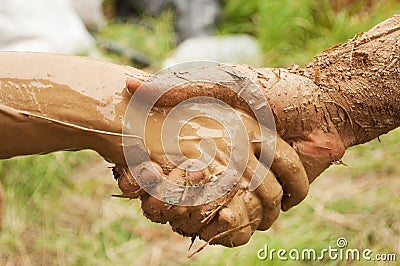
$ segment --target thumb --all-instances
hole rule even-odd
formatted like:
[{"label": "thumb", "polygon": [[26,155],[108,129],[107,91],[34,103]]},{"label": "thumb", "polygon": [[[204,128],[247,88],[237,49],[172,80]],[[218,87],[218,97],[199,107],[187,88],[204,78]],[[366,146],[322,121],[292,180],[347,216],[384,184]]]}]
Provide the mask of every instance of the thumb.
[{"label": "thumb", "polygon": [[133,94],[143,83],[144,81],[138,78],[134,77],[128,76],[126,80],[126,86],[129,92]]}]

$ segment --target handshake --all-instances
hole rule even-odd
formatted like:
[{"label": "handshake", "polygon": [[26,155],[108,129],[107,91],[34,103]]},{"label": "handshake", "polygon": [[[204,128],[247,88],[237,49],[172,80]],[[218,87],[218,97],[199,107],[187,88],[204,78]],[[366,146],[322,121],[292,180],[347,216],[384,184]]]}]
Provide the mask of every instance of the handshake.
[{"label": "handshake", "polygon": [[305,68],[277,69],[266,68],[256,69],[242,65],[215,65],[151,76],[140,70],[79,57],[32,53],[0,53],[0,159],[29,154],[41,154],[61,150],[93,149],[117,165],[112,169],[125,198],[140,198],[145,216],[157,223],[169,223],[174,231],[185,236],[204,239],[209,243],[232,247],[245,244],[255,230],[267,230],[277,218],[281,210],[285,211],[298,204],[306,197],[309,184],[332,164],[339,162],[348,147],[367,142],[400,126],[400,94],[398,78],[400,62],[393,54],[399,54],[400,15],[395,15],[359,37],[325,51]]},{"label": "handshake", "polygon": [[190,70],[157,75],[144,80],[140,77],[130,77],[127,81],[127,88],[133,95],[128,108],[125,122],[123,147],[127,165],[118,163],[114,169],[114,174],[123,193],[118,197],[131,198],[141,198],[144,215],[155,223],[169,223],[175,232],[193,239],[198,237],[212,244],[219,244],[230,247],[246,244],[255,230],[267,230],[277,218],[281,210],[285,211],[301,202],[307,195],[309,183],[333,162],[340,159],[344,151],[344,145],[335,126],[328,120],[320,119],[325,116],[324,109],[314,107],[323,105],[322,101],[316,97],[301,98],[298,94],[314,96],[319,88],[309,80],[282,69],[254,69],[247,66],[214,65]]}]

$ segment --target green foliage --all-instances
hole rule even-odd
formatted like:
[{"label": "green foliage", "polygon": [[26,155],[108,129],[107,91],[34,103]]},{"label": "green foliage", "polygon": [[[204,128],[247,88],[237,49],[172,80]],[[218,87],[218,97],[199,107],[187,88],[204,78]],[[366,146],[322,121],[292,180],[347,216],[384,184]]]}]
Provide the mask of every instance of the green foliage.
[{"label": "green foliage", "polygon": [[381,1],[372,7],[368,8],[364,6],[365,1],[357,1],[346,10],[339,12],[334,12],[328,1],[305,0],[301,1],[280,0],[262,1],[232,0],[225,0],[223,22],[219,30],[220,34],[239,33],[247,33],[254,36],[258,39],[265,54],[265,65],[271,67],[283,67],[295,63],[303,65],[311,60],[314,55],[338,43],[343,42],[352,37],[357,33],[367,30],[379,22],[396,13],[400,6],[400,1]]},{"label": "green foliage", "polygon": [[[139,23],[132,22],[124,23],[116,21],[110,21],[98,34],[98,36],[105,39],[114,41],[124,46],[133,48],[148,56],[153,64],[152,69],[158,69],[161,67],[161,63],[172,49],[175,43],[175,38],[173,26],[173,11],[168,10],[163,12],[159,18],[155,19],[151,17],[145,17],[141,19]],[[111,56],[115,62],[129,64],[131,63],[121,56],[117,56],[110,54],[107,55]]]},{"label": "green foliage", "polygon": [[86,161],[88,156],[86,153],[81,153],[79,157],[72,153],[65,153],[56,153],[40,156],[28,156],[12,160],[0,161],[0,179],[3,184],[8,195],[16,205],[29,205],[29,209],[34,208],[41,208],[42,201],[46,195],[57,197],[57,193],[48,193],[63,187],[72,185],[68,181],[68,176],[74,168]]},{"label": "green foliage", "polygon": [[[400,9],[400,2],[396,0],[380,1],[372,6],[366,4],[369,0],[356,1],[346,9],[342,11],[334,11],[328,1],[306,0],[299,1],[283,0],[273,0],[269,1],[259,0],[252,1],[244,0],[223,0],[223,17],[216,34],[223,35],[237,33],[247,33],[257,38],[264,53],[264,65],[271,67],[286,67],[294,63],[301,65],[305,65],[318,53],[338,43],[344,42],[348,39],[353,38],[355,34],[368,30],[373,26],[394,14]],[[161,62],[172,52],[175,42],[173,19],[174,12],[167,10],[157,19],[143,16],[139,23],[120,23],[112,21],[98,33],[99,37],[114,40],[126,46],[135,48],[150,57],[153,62],[152,69],[156,72],[161,66]],[[122,63],[130,63],[123,58],[110,55],[115,61]]]}]

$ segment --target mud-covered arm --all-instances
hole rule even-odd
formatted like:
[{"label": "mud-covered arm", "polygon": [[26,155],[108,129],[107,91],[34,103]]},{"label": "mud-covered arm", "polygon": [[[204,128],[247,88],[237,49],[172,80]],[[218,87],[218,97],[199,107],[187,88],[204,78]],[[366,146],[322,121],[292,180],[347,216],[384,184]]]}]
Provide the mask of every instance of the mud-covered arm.
[{"label": "mud-covered arm", "polygon": [[366,33],[360,33],[346,43],[327,50],[317,56],[305,69],[298,72],[300,74],[310,78],[318,85],[320,91],[330,97],[333,103],[325,103],[331,107],[329,115],[345,141],[347,147],[367,142],[400,126],[400,13],[379,24]]},{"label": "mud-covered arm", "polygon": [[148,75],[139,70],[82,57],[37,53],[27,53],[5,52],[0,54],[0,159],[10,158],[15,156],[53,152],[59,150],[71,150],[94,149],[106,158],[115,162],[123,162],[121,143],[122,121],[130,96],[125,87],[125,80],[127,75]]},{"label": "mud-covered arm", "polygon": [[[231,65],[237,72],[230,82],[239,82],[243,76],[259,84],[274,114],[277,132],[280,136],[295,148],[303,163],[311,182],[333,163],[339,161],[348,147],[366,142],[400,126],[400,15],[398,14],[383,22],[361,36],[353,39],[344,44],[332,47],[319,55],[304,69],[294,66],[289,69],[277,69],[267,68],[257,69],[243,65]],[[186,99],[197,96],[211,96],[222,100],[233,106],[252,113],[251,109],[235,92],[217,84],[204,84],[200,86],[188,86],[170,90],[157,103],[162,106],[173,106]],[[220,66],[220,70],[212,73],[223,73],[221,77],[212,77],[216,80],[224,79],[224,66]],[[193,75],[193,73],[176,73],[180,78]],[[134,90],[135,84],[128,82],[128,87]]]},{"label": "mud-covered arm", "polygon": [[316,177],[332,163],[340,159],[348,147],[367,142],[400,126],[400,14],[397,14],[365,33],[361,33],[342,45],[337,45],[316,56],[312,62],[303,69],[292,67],[289,71],[308,79],[312,82],[285,84],[285,89],[277,90],[265,88],[277,117],[277,126],[280,130],[279,134],[297,150],[312,181]]},{"label": "mud-covered arm", "polygon": [[[122,124],[126,108],[131,95],[125,88],[125,79],[129,76],[146,78],[147,74],[141,71],[85,58],[45,54],[21,53],[0,53],[0,159],[10,158],[14,156],[52,152],[59,150],[70,150],[93,149],[97,151],[104,157],[117,164],[116,172],[123,168],[122,175],[117,179],[126,197],[131,197],[132,188],[141,190],[134,183],[134,178],[127,172],[122,149]],[[275,157],[280,161],[272,166],[280,176],[281,185],[271,171],[266,171],[262,184],[253,193],[248,190],[250,180],[257,169],[258,161],[254,151],[248,154],[249,160],[245,175],[226,198],[226,202],[214,202],[191,209],[184,209],[160,202],[146,194],[139,194],[142,200],[144,213],[154,221],[163,222],[169,221],[175,230],[194,237],[201,233],[203,239],[212,241],[217,234],[234,229],[235,235],[217,239],[213,242],[231,246],[241,245],[247,242],[255,229],[266,230],[278,216],[281,208],[286,210],[299,202],[306,196],[308,189],[308,182],[304,169],[295,152],[284,141],[279,140],[276,147],[280,152]],[[156,123],[147,131],[155,140],[146,144],[154,162],[168,169],[163,159],[165,155],[163,151],[157,152],[161,146],[154,136],[154,128],[160,128],[163,123]],[[176,168],[169,171],[168,178],[179,181],[186,176],[186,172]],[[204,126],[209,126],[211,130],[216,130],[211,122],[204,122]],[[190,152],[190,148],[196,147],[196,145],[187,145],[183,152]],[[245,148],[251,147],[250,142],[242,142]],[[204,173],[205,180],[212,180],[208,174]],[[249,117],[249,125],[255,122]],[[138,166],[141,174],[144,167]],[[224,145],[220,154],[224,156]],[[187,144],[192,139],[189,134]],[[258,128],[255,123],[251,128]],[[210,196],[205,192],[205,198]],[[177,137],[173,134],[170,139]]]}]

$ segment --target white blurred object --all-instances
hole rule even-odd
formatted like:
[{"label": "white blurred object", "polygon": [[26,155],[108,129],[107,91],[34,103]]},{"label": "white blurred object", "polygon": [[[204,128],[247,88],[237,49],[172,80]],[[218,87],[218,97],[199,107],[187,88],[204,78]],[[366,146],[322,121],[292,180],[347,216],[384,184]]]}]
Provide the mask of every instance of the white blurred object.
[{"label": "white blurred object", "polygon": [[203,60],[232,63],[241,64],[247,64],[256,67],[262,66],[262,52],[255,38],[245,35],[229,35],[227,36],[220,36],[198,37],[189,39],[181,43],[176,49],[172,56],[166,59],[163,63],[164,68],[188,61]]},{"label": "white blurred object", "polygon": [[96,31],[100,29],[104,24],[105,20],[102,8],[102,4],[103,0],[70,0],[73,6],[77,13],[81,18],[88,29],[92,31]]},{"label": "white blurred object", "polygon": [[52,52],[69,54],[86,52],[94,46],[95,42],[93,38],[86,29],[82,21],[76,13],[69,0],[2,0],[0,7],[0,51],[24,51],[47,52]]},{"label": "white blurred object", "polygon": [[221,8],[219,0],[172,0],[175,6],[177,15],[176,18],[176,25],[177,39],[178,43],[188,39],[203,36],[212,36],[214,29],[221,14]]}]

